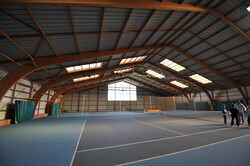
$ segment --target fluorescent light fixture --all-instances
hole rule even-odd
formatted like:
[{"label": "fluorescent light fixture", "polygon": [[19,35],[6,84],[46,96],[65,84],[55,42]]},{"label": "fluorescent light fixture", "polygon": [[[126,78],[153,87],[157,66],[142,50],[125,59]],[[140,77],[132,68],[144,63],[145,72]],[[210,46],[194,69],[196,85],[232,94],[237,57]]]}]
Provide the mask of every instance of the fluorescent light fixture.
[{"label": "fluorescent light fixture", "polygon": [[72,80],[75,82],[83,81],[86,80],[93,79],[99,77],[99,75],[93,75],[91,76],[87,76],[74,79]]},{"label": "fluorescent light fixture", "polygon": [[154,71],[150,69],[149,69],[145,72],[155,77],[160,78],[160,79],[165,77],[165,76]]},{"label": "fluorescent light fixture", "polygon": [[170,83],[182,88],[187,88],[188,86],[184,84],[177,81],[171,81]]},{"label": "fluorescent light fixture", "polygon": [[92,69],[101,68],[103,63],[101,62],[97,63],[94,63],[82,65],[67,67],[66,68],[67,72],[70,73],[77,72],[85,70],[90,70]]},{"label": "fluorescent light fixture", "polygon": [[250,6],[248,7],[247,8],[248,12],[250,12]]},{"label": "fluorescent light fixture", "polygon": [[119,65],[124,64],[137,62],[142,61],[148,56],[138,56],[140,57],[136,57],[130,58],[122,59]]},{"label": "fluorescent light fixture", "polygon": [[212,81],[198,74],[196,74],[189,76],[189,77],[203,84],[213,83],[212,82]]},{"label": "fluorescent light fixture", "polygon": [[173,70],[177,71],[177,72],[181,71],[185,69],[186,68],[182,66],[177,64],[177,63],[174,62],[168,59],[166,59],[160,62],[160,64],[161,64],[172,69]]},{"label": "fluorescent light fixture", "polygon": [[134,69],[132,68],[126,68],[128,69],[115,70],[114,73],[121,73],[128,72]]}]

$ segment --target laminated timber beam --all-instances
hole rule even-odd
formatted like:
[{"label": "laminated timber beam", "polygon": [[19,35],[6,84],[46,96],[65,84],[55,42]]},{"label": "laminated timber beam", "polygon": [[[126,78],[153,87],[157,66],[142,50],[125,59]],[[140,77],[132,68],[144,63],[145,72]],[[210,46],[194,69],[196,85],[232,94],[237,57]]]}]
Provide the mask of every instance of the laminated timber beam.
[{"label": "laminated timber beam", "polygon": [[242,96],[243,99],[246,105],[247,105],[247,99],[245,94],[238,83],[237,83],[232,79],[224,74],[220,72],[215,69],[204,63],[198,59],[190,55],[185,52],[182,51],[171,45],[168,47],[183,55],[189,59],[193,61],[207,69],[219,76],[230,83],[235,87],[236,87]]},{"label": "laminated timber beam", "polygon": [[59,96],[65,92],[73,88],[74,88],[85,85],[92,84],[97,82],[106,80],[111,79],[117,78],[122,76],[120,75],[112,75],[114,76],[110,76],[101,78],[92,79],[92,80],[83,81],[73,84],[71,84],[64,86],[55,93],[54,94],[51,98],[49,102],[50,103],[54,103]]},{"label": "laminated timber beam", "polygon": [[118,79],[110,81],[106,81],[101,83],[95,84],[88,86],[77,88],[72,89],[64,94],[62,98],[60,99],[59,103],[63,104],[65,100],[70,94],[85,90],[91,89],[97,87],[102,86],[115,81],[122,80],[123,78],[119,79]]},{"label": "laminated timber beam", "polygon": [[212,97],[207,90],[208,89],[206,89],[198,84],[194,83],[196,82],[190,81],[187,79],[173,72],[167,70],[160,66],[156,65],[152,63],[148,63],[151,65],[171,75],[184,81],[188,83],[190,83],[194,86],[202,90],[207,96],[210,102],[210,107],[212,111],[213,109],[213,99]]},{"label": "laminated timber beam", "polygon": [[44,94],[49,90],[58,84],[62,82],[70,80],[84,76],[88,75],[92,75],[101,74],[107,72],[113,71],[117,69],[123,69],[128,67],[132,67],[140,65],[145,64],[144,62],[140,62],[136,63],[123,65],[119,65],[118,67],[111,67],[100,69],[87,71],[72,73],[56,77],[56,79],[55,80],[51,80],[45,84],[41,86],[41,88],[34,94],[35,102],[36,100],[36,105]]},{"label": "laminated timber beam", "polygon": [[102,50],[98,52],[85,52],[77,54],[69,54],[61,55],[58,57],[51,57],[38,59],[34,60],[36,65],[37,66],[33,66],[31,63],[27,63],[17,68],[9,73],[1,80],[0,81],[0,88],[1,86],[0,93],[0,103],[7,92],[16,82],[34,71],[38,70],[39,69],[50,65],[61,64],[75,61],[84,60],[103,57],[112,56],[119,54],[123,54],[142,51],[146,50],[162,48],[166,47],[168,45],[154,45],[156,46],[135,47],[128,49],[107,50]]},{"label": "laminated timber beam", "polygon": [[175,2],[169,1],[163,1],[161,2],[153,0],[69,0],[45,0],[47,1],[41,0],[1,0],[0,4],[5,5],[29,5],[27,6],[36,5],[46,5],[69,6],[88,6],[103,7],[107,7],[128,8],[137,8],[150,9],[171,10],[188,11],[203,12],[207,12],[208,10],[202,7],[192,5],[192,4],[183,3],[181,4]]}]

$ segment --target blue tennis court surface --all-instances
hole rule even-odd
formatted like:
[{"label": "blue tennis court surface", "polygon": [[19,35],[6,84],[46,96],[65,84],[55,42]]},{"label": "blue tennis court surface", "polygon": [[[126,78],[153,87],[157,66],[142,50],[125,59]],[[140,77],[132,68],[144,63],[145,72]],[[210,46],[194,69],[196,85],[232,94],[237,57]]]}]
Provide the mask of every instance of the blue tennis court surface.
[{"label": "blue tennis court surface", "polygon": [[[0,138],[0,165],[9,165],[14,166],[19,165],[70,166],[83,166],[128,165],[187,165],[208,165],[219,166],[224,165],[231,166],[235,165],[250,166],[249,153],[250,155],[250,130],[246,125],[242,125],[240,128],[232,127],[223,124],[221,116],[216,113],[210,114],[195,112],[195,115],[189,112],[188,114],[182,113],[145,114],[142,112],[102,112],[100,113],[84,113],[83,117],[81,113],[68,113],[60,114],[59,118],[55,117],[48,117],[23,123],[19,125],[11,125],[0,128],[1,137]],[[183,116],[176,116],[180,114]]]}]

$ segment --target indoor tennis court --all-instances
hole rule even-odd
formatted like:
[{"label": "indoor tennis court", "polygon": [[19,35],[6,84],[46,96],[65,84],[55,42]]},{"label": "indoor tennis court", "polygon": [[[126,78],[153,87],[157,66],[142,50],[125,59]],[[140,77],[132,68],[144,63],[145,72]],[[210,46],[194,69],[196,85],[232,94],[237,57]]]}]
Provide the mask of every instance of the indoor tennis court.
[{"label": "indoor tennis court", "polygon": [[82,0],[0,0],[0,166],[121,166],[125,165],[142,166],[250,166],[250,32],[250,0]]},{"label": "indoor tennis court", "polygon": [[[1,145],[1,163],[4,165],[32,165],[37,162],[37,165],[127,165],[182,165],[187,162],[192,165],[222,165],[220,164],[234,165],[240,162],[244,166],[249,165],[249,143],[250,131],[246,124],[239,128],[221,123],[221,118],[218,112],[212,113],[201,111],[191,112],[179,111],[163,112],[160,114],[155,114],[139,112],[113,112],[88,114],[82,117],[82,113],[64,113],[59,116],[49,117],[33,121],[20,124],[20,126],[7,126],[0,129],[3,135],[0,139]],[[227,160],[220,159],[225,152],[227,155]],[[229,153],[232,149],[238,153]],[[32,137],[29,136],[31,131]]]}]

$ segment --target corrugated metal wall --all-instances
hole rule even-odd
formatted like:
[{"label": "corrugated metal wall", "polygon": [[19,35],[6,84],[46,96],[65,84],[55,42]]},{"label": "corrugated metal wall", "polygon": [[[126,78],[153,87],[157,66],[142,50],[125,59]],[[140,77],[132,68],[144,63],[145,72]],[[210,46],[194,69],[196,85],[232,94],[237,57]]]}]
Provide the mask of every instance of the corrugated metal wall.
[{"label": "corrugated metal wall", "polygon": [[[242,100],[242,97],[238,90],[235,88],[231,88],[233,89],[221,90],[209,91],[210,95],[214,98],[215,101],[223,101],[238,100]],[[193,93],[188,96],[191,96],[191,100],[195,100],[195,102],[209,102],[209,100],[206,94],[202,92],[200,93]],[[186,102],[185,97],[181,96],[177,96],[179,97],[176,97],[176,102],[179,103],[184,103]],[[250,86],[242,88],[247,95],[248,97],[250,94]]]}]

